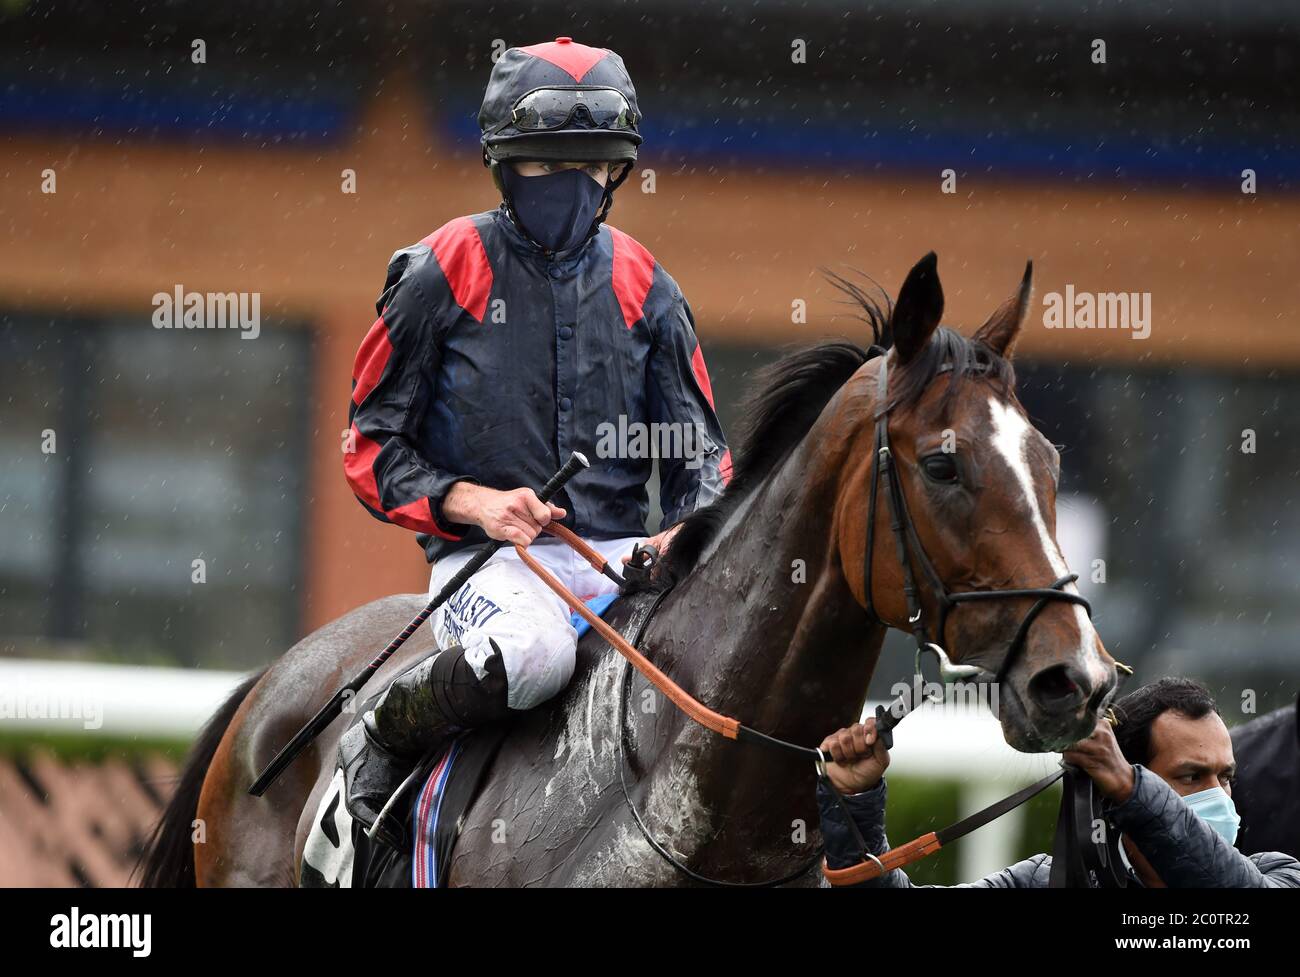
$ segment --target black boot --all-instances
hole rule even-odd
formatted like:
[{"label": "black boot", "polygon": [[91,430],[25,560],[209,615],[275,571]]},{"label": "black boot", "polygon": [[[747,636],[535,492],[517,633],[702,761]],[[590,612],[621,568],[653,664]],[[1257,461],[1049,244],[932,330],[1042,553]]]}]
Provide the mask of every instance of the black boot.
[{"label": "black boot", "polygon": [[508,715],[506,677],[499,649],[492,642],[493,654],[485,663],[486,674],[481,681],[464,658],[464,649],[456,645],[425,659],[398,675],[373,708],[340,739],[339,762],[345,777],[345,805],[350,815],[369,829],[381,820],[374,836],[398,850],[406,846],[405,817],[389,815],[380,820],[379,815],[385,804],[421,760],[443,741],[470,728],[503,719]]}]

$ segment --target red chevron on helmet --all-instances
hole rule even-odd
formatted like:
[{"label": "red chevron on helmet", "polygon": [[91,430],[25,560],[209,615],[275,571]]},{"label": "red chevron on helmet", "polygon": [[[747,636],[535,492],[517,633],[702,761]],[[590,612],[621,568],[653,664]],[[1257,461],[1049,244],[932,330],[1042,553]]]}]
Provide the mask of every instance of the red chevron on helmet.
[{"label": "red chevron on helmet", "polygon": [[493,67],[479,116],[485,155],[489,160],[634,161],[642,138],[637,130],[640,118],[635,90],[621,57],[609,49],[589,47],[562,36],[554,41],[508,49]]}]

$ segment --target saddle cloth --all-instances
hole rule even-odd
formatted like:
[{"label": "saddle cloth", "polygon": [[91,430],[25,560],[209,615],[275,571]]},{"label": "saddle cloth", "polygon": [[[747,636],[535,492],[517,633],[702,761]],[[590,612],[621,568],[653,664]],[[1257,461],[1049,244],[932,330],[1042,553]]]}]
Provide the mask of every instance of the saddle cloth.
[{"label": "saddle cloth", "polygon": [[445,886],[445,867],[459,833],[461,816],[478,790],[482,780],[511,724],[500,723],[467,732],[451,741],[423,764],[424,776],[416,780],[423,786],[406,804],[408,835],[414,843],[402,852],[368,839],[364,827],[350,816],[343,801],[344,781],[342,770],[338,770],[320,802],[304,851],[298,886],[308,888],[433,888]]}]

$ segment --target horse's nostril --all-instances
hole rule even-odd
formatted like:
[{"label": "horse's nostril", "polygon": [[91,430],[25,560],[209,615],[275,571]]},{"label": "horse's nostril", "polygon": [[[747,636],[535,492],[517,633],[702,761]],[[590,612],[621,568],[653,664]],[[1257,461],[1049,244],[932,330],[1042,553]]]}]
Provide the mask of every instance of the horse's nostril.
[{"label": "horse's nostril", "polygon": [[1117,682],[1116,677],[1112,676],[1107,680],[1097,687],[1088,703],[1089,711],[1099,714],[1101,710],[1108,702],[1116,687]]},{"label": "horse's nostril", "polygon": [[1042,708],[1055,711],[1065,708],[1073,709],[1076,705],[1086,700],[1091,692],[1090,684],[1083,673],[1067,665],[1062,664],[1045,668],[1036,673],[1030,681],[1028,690],[1031,698]]}]

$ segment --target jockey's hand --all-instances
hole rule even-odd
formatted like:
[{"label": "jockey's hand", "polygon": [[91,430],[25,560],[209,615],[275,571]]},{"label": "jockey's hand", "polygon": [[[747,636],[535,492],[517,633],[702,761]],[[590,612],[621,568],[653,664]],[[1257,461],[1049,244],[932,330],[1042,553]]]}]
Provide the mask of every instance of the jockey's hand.
[{"label": "jockey's hand", "polygon": [[842,793],[855,794],[872,788],[880,782],[890,762],[890,755],[883,742],[877,737],[874,717],[863,723],[844,728],[826,737],[820,745],[822,751],[830,754],[834,761],[826,765],[826,772],[833,786]]},{"label": "jockey's hand", "polygon": [[1136,781],[1133,766],[1122,754],[1110,723],[1104,718],[1099,718],[1093,733],[1086,738],[1077,742],[1064,751],[1062,758],[1065,762],[1082,770],[1094,781],[1103,796],[1115,803],[1124,803],[1131,795]]},{"label": "jockey's hand", "polygon": [[[671,540],[681,528],[682,523],[678,523],[647,539],[642,545],[654,546],[661,557],[666,553]],[[625,565],[630,564],[631,554],[623,556],[621,562]]]},{"label": "jockey's hand", "polygon": [[462,481],[454,484],[443,501],[443,515],[451,521],[479,526],[490,538],[524,546],[529,545],[549,522],[563,519],[567,514],[563,508],[542,502],[533,490],[527,487],[504,491]]}]

